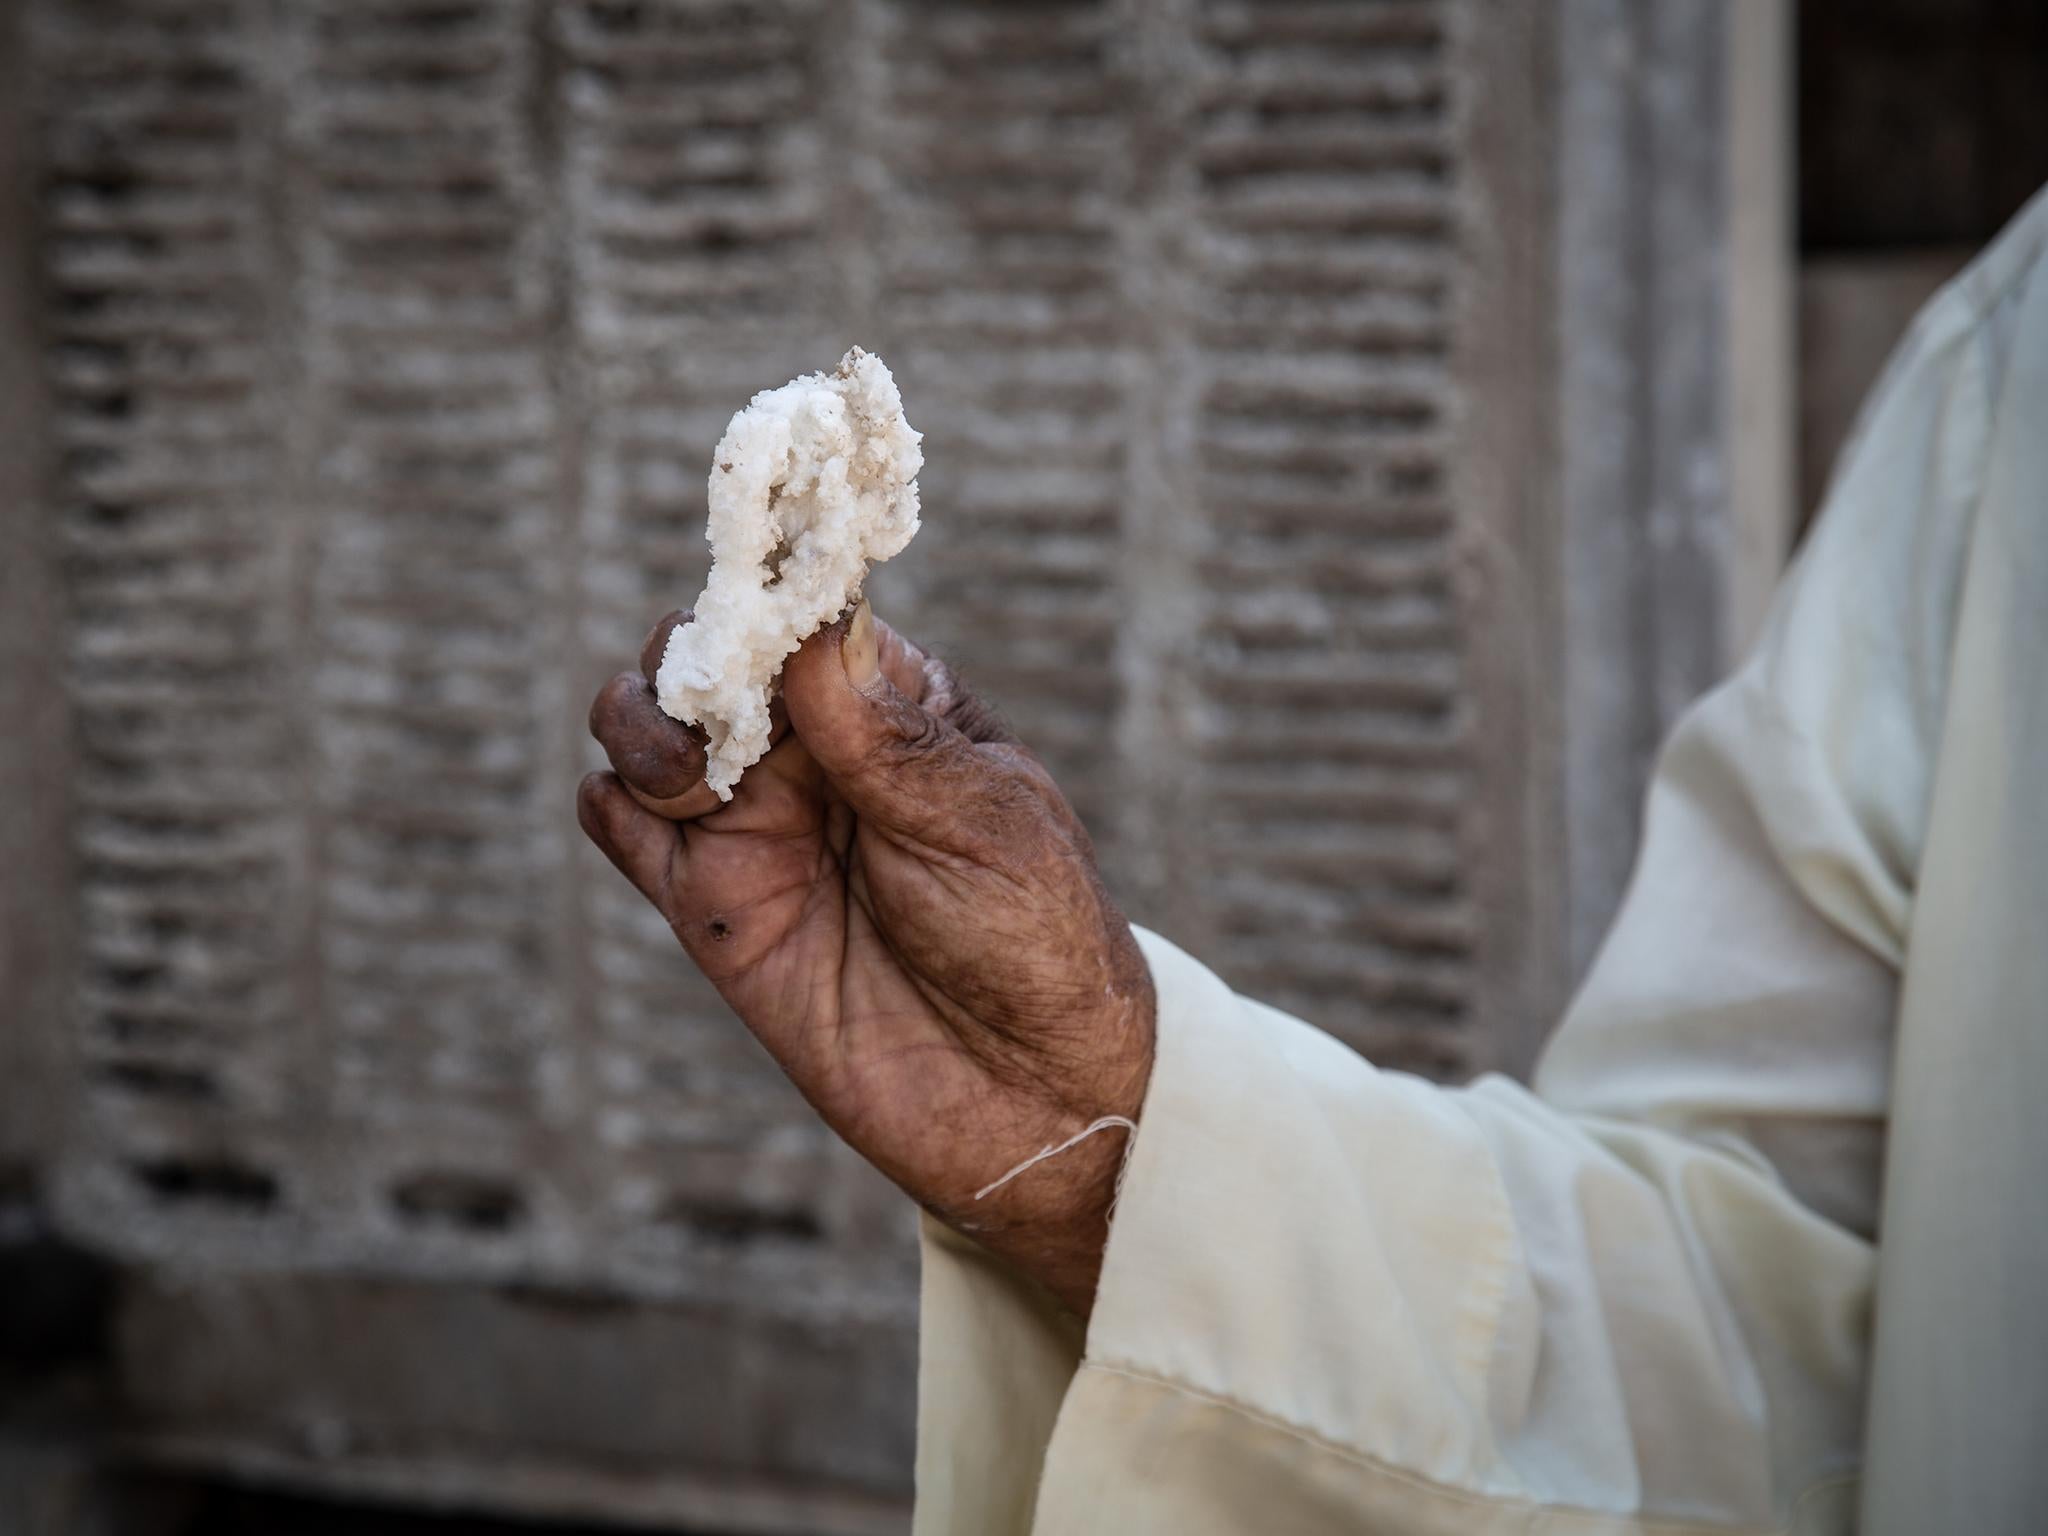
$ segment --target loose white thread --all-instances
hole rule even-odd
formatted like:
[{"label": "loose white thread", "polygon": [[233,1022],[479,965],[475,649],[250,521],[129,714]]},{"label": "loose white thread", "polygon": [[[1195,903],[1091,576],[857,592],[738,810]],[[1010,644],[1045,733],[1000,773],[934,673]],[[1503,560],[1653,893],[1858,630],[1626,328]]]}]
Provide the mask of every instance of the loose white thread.
[{"label": "loose white thread", "polygon": [[[996,1180],[978,1191],[972,1199],[977,1202],[1036,1165],[1066,1151],[1098,1132],[1113,1127],[1121,1127],[1134,1134],[1138,1128],[1134,1120],[1118,1115],[1109,1115],[1097,1120],[1063,1142],[1046,1147],[1009,1170]],[[1118,1180],[1119,1192],[1123,1175],[1120,1168]]]}]

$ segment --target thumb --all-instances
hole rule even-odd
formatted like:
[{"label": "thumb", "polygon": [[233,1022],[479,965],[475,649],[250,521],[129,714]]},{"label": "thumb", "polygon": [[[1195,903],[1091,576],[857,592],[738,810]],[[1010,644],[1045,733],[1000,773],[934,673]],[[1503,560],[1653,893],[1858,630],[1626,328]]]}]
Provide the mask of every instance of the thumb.
[{"label": "thumb", "polygon": [[791,726],[836,791],[859,816],[932,847],[957,843],[963,828],[975,826],[993,788],[994,769],[959,730],[900,691],[881,670],[877,630],[870,605],[864,598],[851,615],[811,635],[784,666],[783,694]]}]

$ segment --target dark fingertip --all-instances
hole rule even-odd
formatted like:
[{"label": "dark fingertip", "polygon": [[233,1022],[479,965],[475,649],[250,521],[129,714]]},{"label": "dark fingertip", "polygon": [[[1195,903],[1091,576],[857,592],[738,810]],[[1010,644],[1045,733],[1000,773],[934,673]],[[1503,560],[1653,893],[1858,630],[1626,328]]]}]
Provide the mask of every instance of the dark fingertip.
[{"label": "dark fingertip", "polygon": [[591,727],[613,767],[632,788],[661,801],[684,794],[701,780],[706,757],[702,733],[675,720],[662,711],[651,689],[637,673],[622,672],[606,685],[593,705]]},{"label": "dark fingertip", "polygon": [[664,616],[649,631],[640,650],[639,661],[640,672],[651,688],[655,684],[659,667],[665,655],[671,633],[675,629],[693,621],[693,610],[677,609]]},{"label": "dark fingertip", "polygon": [[644,698],[648,706],[658,710],[659,706],[653,699],[651,688],[635,672],[625,671],[614,675],[599,691],[593,700],[587,722],[589,732],[617,762],[613,740],[630,729],[640,711],[638,707]]},{"label": "dark fingertip", "polygon": [[613,696],[621,677],[630,674],[621,674],[611,679],[594,695],[587,717],[587,730],[591,736],[602,744],[611,718],[616,706],[616,701]]},{"label": "dark fingertip", "polygon": [[609,795],[620,785],[615,775],[607,772],[595,771],[585,775],[579,783],[576,797],[577,815],[580,828],[591,841],[609,854],[613,846],[604,807]]}]

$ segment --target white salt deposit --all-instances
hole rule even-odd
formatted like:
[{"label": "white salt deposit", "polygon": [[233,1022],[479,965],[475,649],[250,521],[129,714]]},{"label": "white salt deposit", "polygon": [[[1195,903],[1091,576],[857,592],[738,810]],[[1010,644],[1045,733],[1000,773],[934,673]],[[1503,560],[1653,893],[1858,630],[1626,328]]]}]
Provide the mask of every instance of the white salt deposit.
[{"label": "white salt deposit", "polygon": [[920,437],[905,421],[897,387],[885,363],[856,346],[830,375],[813,374],[759,394],[732,419],[717,449],[709,479],[708,533],[714,562],[692,623],[673,631],[656,676],[658,703],[674,718],[703,727],[709,738],[706,781],[722,800],[769,745],[769,707],[786,657],[857,597],[869,567],[902,551],[918,529]]}]

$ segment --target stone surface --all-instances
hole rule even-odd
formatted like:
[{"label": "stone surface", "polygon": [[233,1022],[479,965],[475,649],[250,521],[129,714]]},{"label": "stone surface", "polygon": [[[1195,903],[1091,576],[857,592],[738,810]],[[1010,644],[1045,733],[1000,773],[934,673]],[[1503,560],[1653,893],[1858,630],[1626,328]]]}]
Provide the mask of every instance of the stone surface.
[{"label": "stone surface", "polygon": [[1758,213],[1734,192],[1732,112],[1783,112],[1768,93],[1782,81],[1742,81],[1731,68],[1731,50],[1781,72],[1783,33],[1747,38],[1738,29],[1758,20],[1753,3],[1700,6],[1677,0],[1562,0],[1558,7],[1557,381],[1560,502],[1558,673],[1565,838],[1560,883],[1571,972],[1582,973],[1605,932],[1634,862],[1642,795],[1657,748],[1684,708],[1725,673],[1746,642],[1790,543],[1789,464],[1744,475],[1737,421],[1745,394],[1769,394],[1778,413],[1790,411],[1783,352],[1737,348],[1733,309],[1746,288],[1789,284],[1789,210],[1779,209],[1776,241],[1733,240],[1739,215]]},{"label": "stone surface", "polygon": [[258,1482],[370,1492],[449,1509],[507,1507],[556,1516],[597,1513],[673,1531],[811,1533],[817,1536],[874,1536],[906,1530],[913,1364],[892,1334],[828,1321],[809,1325],[610,1295],[518,1287],[465,1287],[345,1278],[249,1274],[140,1280],[130,1287],[121,1312],[118,1357],[125,1448],[165,1464],[215,1468]]}]

